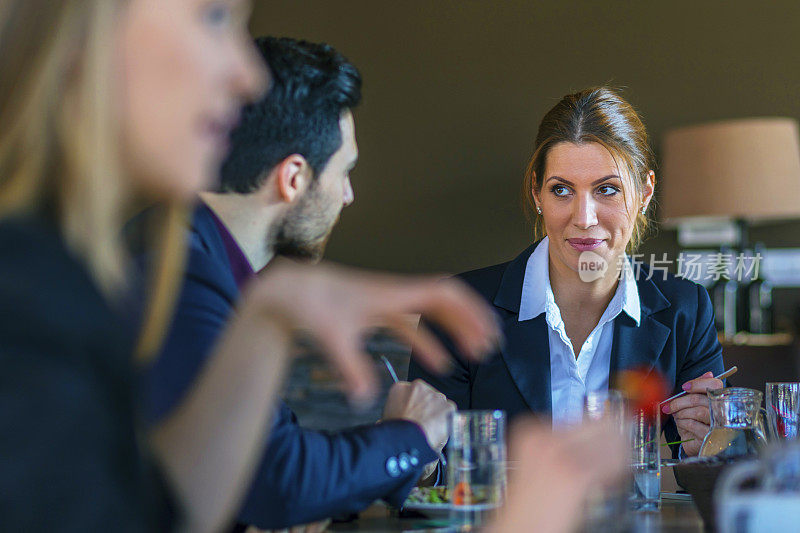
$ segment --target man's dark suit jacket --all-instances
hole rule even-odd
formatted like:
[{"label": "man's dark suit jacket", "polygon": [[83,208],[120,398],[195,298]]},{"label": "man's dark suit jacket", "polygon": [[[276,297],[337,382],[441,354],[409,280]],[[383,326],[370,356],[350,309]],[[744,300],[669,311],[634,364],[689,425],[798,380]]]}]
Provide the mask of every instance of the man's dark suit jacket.
[{"label": "man's dark suit jacket", "polygon": [[[330,434],[303,429],[288,406],[280,401],[266,448],[238,518],[240,522],[264,529],[278,529],[360,511],[379,498],[399,507],[415,484],[425,464],[437,458],[417,424],[406,421],[389,421]],[[147,383],[151,419],[158,420],[177,405],[198,374],[233,311],[239,296],[224,244],[208,208],[202,204],[195,213],[190,238],[187,271],[171,329],[162,354],[149,373]],[[269,347],[265,347],[264,356],[269,357]]]},{"label": "man's dark suit jacket", "polygon": [[[452,343],[444,339],[452,353],[456,354],[454,372],[444,377],[431,375],[412,359],[409,369],[409,379],[422,378],[455,402],[460,409],[504,409],[509,418],[531,411],[546,417],[551,415],[550,363],[548,331],[544,313],[530,320],[518,321],[523,281],[528,260],[538,243],[531,246],[510,262],[464,273],[459,276],[476,290],[493,306],[503,325],[506,342],[503,348],[484,362],[472,363],[459,356]],[[635,368],[658,369],[677,393],[683,383],[711,370],[716,376],[723,371],[722,349],[717,337],[712,306],[707,290],[692,282],[657,270],[649,280],[650,266],[636,263],[633,268],[636,275],[641,308],[641,321],[638,327],[633,319],[622,312],[615,320],[610,367],[610,378],[619,370]],[[666,436],[673,442],[679,439],[673,418],[665,421]]]}]

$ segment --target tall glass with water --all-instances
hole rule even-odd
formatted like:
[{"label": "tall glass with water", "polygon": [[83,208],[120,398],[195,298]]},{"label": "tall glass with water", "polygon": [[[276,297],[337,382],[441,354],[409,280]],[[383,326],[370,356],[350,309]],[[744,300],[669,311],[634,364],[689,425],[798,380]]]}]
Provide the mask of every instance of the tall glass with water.
[{"label": "tall glass with water", "polygon": [[765,399],[769,436],[772,440],[793,440],[797,438],[798,432],[798,396],[800,392],[800,383],[794,382],[767,382],[765,389],[766,395]]},{"label": "tall glass with water", "polygon": [[[593,524],[593,528],[599,531],[616,531],[625,521],[629,497],[627,485],[621,484],[615,487],[597,487],[588,495],[586,509],[586,522]],[[627,397],[619,391],[610,389],[595,391],[589,391],[584,395],[583,418],[585,422],[598,421],[604,421],[619,429],[621,435],[627,435],[630,430],[630,407]]]},{"label": "tall glass with water", "polygon": [[639,510],[655,510],[660,508],[660,491],[661,483],[659,434],[660,436],[660,417],[659,410],[657,409],[638,410],[634,413],[631,430],[632,438],[632,462],[633,484],[631,502],[634,509]]},{"label": "tall glass with water", "polygon": [[478,526],[484,523],[488,518],[503,502],[506,486],[505,412],[500,410],[490,411],[459,411],[452,414],[450,439],[448,443],[447,484],[450,493],[451,509],[450,518],[453,525],[458,528]]}]

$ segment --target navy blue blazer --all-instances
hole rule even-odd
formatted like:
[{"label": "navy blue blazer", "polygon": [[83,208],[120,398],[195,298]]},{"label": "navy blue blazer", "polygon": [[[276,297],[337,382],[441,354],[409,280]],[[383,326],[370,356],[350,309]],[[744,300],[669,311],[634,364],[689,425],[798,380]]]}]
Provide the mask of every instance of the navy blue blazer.
[{"label": "navy blue blazer", "polygon": [[[460,409],[504,409],[509,418],[530,411],[550,418],[551,404],[549,339],[544,313],[525,321],[518,321],[524,275],[529,258],[538,242],[525,250],[512,261],[460,274],[461,278],[474,288],[493,306],[501,321],[506,339],[505,347],[482,363],[472,363],[459,356],[453,344],[437,331],[455,357],[454,371],[448,376],[433,376],[412,359],[409,369],[409,380],[422,378],[455,402]],[[610,377],[618,370],[642,367],[659,370],[678,393],[683,383],[711,370],[716,375],[723,371],[722,349],[717,337],[712,306],[708,293],[702,286],[681,278],[656,272],[648,281],[649,266],[637,263],[634,267],[641,306],[641,319],[638,327],[633,319],[623,313],[615,319],[610,366]],[[668,440],[679,440],[672,416],[664,422]]]},{"label": "navy blue blazer", "polygon": [[171,530],[178,519],[166,483],[142,443],[136,377],[132,357],[133,331],[98,290],[85,265],[66,248],[55,224],[33,216],[4,219],[0,224],[0,531],[105,531],[146,532]]},{"label": "navy blue blazer", "polygon": [[[271,429],[267,446],[256,472],[245,502],[238,516],[238,521],[264,529],[278,529],[360,511],[379,498],[399,507],[420,476],[424,465],[437,458],[417,424],[406,421],[389,421],[333,433],[318,432],[302,428],[290,408],[280,401]],[[162,353],[148,374],[147,384],[151,419],[156,420],[169,413],[179,402],[199,372],[233,311],[239,295],[224,245],[208,208],[204,205],[196,210],[190,235],[187,271],[172,325]]]}]

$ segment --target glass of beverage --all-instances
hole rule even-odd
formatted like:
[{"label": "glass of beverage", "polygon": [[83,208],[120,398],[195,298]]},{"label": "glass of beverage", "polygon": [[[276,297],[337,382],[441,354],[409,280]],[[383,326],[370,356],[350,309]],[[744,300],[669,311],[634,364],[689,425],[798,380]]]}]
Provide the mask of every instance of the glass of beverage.
[{"label": "glass of beverage", "polygon": [[800,389],[800,383],[794,382],[767,382],[766,387],[766,410],[770,437],[774,440],[793,440],[797,438],[798,430],[798,412]]},{"label": "glass of beverage", "polygon": [[459,411],[452,414],[450,438],[448,443],[447,483],[449,489],[451,505],[450,517],[452,525],[459,529],[479,526],[485,522],[495,509],[502,505],[506,487],[506,477],[505,412],[500,410],[488,410],[486,411]]},{"label": "glass of beverage", "polygon": [[660,483],[661,479],[660,466],[660,448],[659,444],[660,426],[660,418],[658,409],[644,411],[640,410],[635,412],[633,418],[631,431],[632,439],[632,462],[633,488],[631,498],[632,507],[636,510],[656,510],[660,508]]},{"label": "glass of beverage", "polygon": [[620,430],[623,431],[628,421],[628,401],[624,394],[617,390],[609,389],[608,390],[592,391],[587,392],[584,398],[584,419],[596,421],[603,419],[609,420],[615,425],[619,424]]},{"label": "glass of beverage", "polygon": [[[592,525],[592,530],[605,531],[616,531],[627,519],[627,515],[629,494],[626,485],[621,484],[611,488],[594,488],[588,496],[586,510],[586,523]],[[630,408],[628,399],[622,392],[611,389],[596,391],[590,391],[585,394],[584,399],[583,418],[585,422],[606,421],[619,430],[621,435],[627,435],[630,427]]]}]

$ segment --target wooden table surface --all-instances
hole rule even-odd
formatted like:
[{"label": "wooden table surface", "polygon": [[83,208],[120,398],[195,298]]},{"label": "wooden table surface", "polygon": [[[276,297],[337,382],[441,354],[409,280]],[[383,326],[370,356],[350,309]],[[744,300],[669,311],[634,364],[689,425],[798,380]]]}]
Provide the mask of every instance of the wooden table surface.
[{"label": "wooden table surface", "polygon": [[[703,523],[692,502],[663,499],[660,511],[639,512],[631,513],[628,527],[616,530],[637,533],[703,533]],[[443,531],[446,524],[441,520],[434,520],[423,518],[400,518],[396,511],[391,510],[382,504],[376,503],[361,513],[358,519],[351,522],[334,524],[329,527],[329,531],[352,531],[382,533],[410,531],[420,532],[429,531]],[[535,522],[532,522],[530,531],[535,531]],[[586,531],[598,531],[589,526]]]}]

